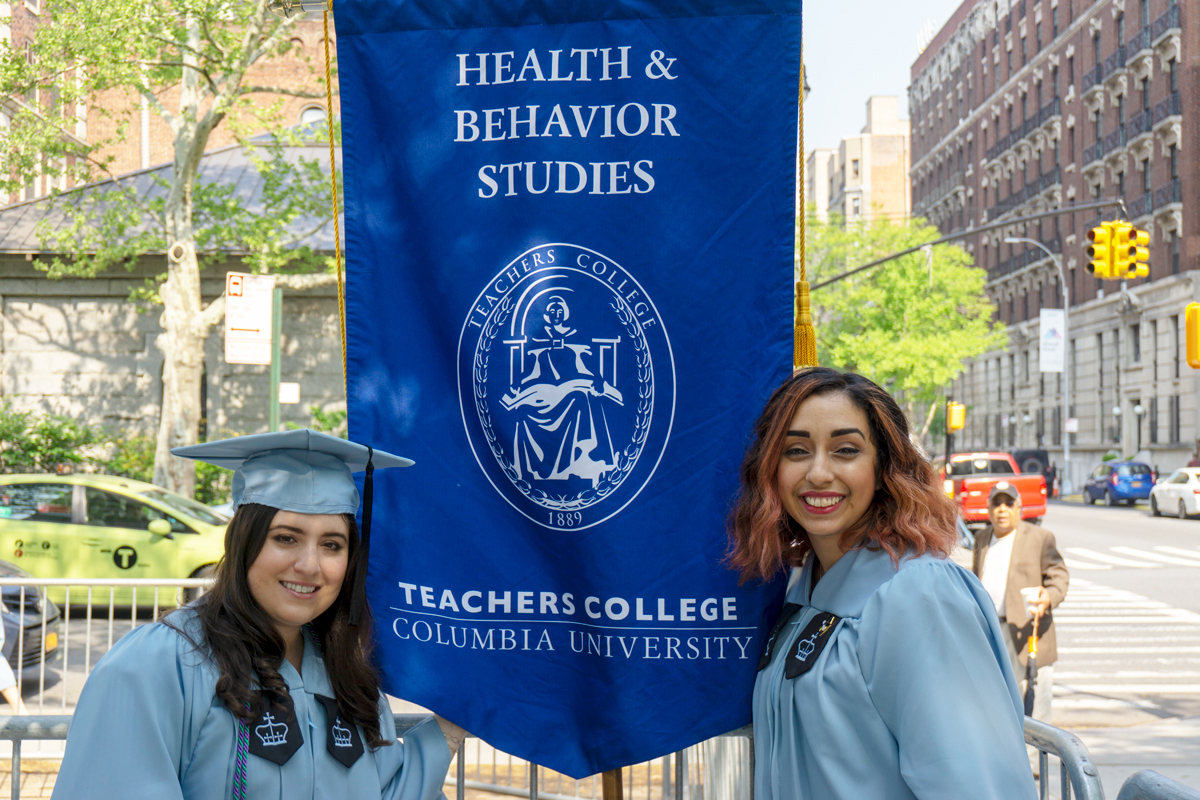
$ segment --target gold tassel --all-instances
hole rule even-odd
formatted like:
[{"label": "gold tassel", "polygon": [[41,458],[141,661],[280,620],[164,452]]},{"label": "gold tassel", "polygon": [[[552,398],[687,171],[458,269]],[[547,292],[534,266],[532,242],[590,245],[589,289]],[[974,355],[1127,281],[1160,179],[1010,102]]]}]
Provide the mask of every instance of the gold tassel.
[{"label": "gold tassel", "polygon": [[815,330],[810,310],[809,284],[807,280],[796,281],[796,302],[794,332],[794,355],[793,362],[794,370],[809,368],[818,366],[816,347]]}]

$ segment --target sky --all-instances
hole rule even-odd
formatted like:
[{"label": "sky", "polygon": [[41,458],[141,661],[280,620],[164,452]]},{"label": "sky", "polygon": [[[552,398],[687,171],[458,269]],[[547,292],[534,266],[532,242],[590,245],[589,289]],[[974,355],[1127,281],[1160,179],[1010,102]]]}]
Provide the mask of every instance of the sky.
[{"label": "sky", "polygon": [[857,134],[865,124],[865,104],[870,95],[895,95],[901,98],[901,115],[907,117],[907,92],[912,64],[918,56],[917,35],[927,21],[933,21],[933,31],[940,30],[960,4],[962,0],[808,0],[803,7],[803,52],[811,92],[805,106],[805,153],[817,147],[836,148],[843,137]]}]

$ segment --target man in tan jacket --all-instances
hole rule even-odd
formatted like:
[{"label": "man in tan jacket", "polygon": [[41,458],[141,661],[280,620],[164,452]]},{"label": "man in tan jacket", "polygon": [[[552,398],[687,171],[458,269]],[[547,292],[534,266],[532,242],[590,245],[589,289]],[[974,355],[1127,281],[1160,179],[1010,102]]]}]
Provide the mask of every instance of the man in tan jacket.
[{"label": "man in tan jacket", "polygon": [[1023,697],[1027,689],[1025,678],[1034,618],[1027,610],[1020,590],[1027,588],[1037,588],[1036,606],[1042,611],[1038,634],[1037,676],[1033,717],[1049,724],[1051,720],[1051,702],[1053,687],[1053,665],[1057,659],[1056,640],[1052,612],[1065,598],[1069,583],[1069,574],[1051,532],[1022,520],[1019,492],[1012,484],[1002,480],[991,489],[988,505],[990,525],[977,534],[973,557],[973,570],[993,599],[1002,627],[1006,626],[1010,636],[1005,637],[1013,670]]}]

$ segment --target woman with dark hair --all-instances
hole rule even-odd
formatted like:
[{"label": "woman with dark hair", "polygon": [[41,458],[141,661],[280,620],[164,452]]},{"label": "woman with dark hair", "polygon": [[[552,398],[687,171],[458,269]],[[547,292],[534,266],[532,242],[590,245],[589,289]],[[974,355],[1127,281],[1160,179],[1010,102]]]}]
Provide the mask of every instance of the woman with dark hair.
[{"label": "woman with dark hair", "polygon": [[[397,742],[394,720],[371,662],[371,618],[363,588],[369,539],[372,469],[412,465],[411,461],[311,430],[245,436],[174,450],[176,455],[234,468],[234,517],[225,532],[225,550],[212,589],[192,604],[127,634],[102,658],[89,677],[75,712],[53,796],[65,798],[176,798],[192,800],[333,798],[427,800],[438,797],[462,730],[438,717],[421,722]],[[354,518],[360,501],[351,472],[367,471],[362,538]]]},{"label": "woman with dark hair", "polygon": [[932,467],[910,442],[908,421],[895,401],[873,382],[853,374],[818,368],[795,374],[776,390],[759,418],[741,469],[741,495],[730,518],[730,561],[745,580],[769,578],[791,569],[785,600],[760,663],[753,704],[756,777],[757,800],[960,798],[1034,798],[1036,791],[1024,748],[1022,706],[991,600],[974,575],[945,558],[955,544],[955,508],[938,487]]}]

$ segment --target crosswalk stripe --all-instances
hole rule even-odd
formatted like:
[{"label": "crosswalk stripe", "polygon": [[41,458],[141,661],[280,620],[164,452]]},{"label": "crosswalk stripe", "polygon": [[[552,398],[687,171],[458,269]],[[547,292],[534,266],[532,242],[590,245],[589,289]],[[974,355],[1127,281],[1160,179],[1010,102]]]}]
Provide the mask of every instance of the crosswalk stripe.
[{"label": "crosswalk stripe", "polygon": [[1153,549],[1163,552],[1186,556],[1194,558],[1200,559],[1200,550],[1189,550],[1168,546],[1157,546]]},{"label": "crosswalk stripe", "polygon": [[1200,653],[1200,646],[1138,647],[1140,646],[1124,647],[1072,646],[1065,647],[1061,646],[1057,648],[1059,654],[1094,654],[1117,655],[1124,653],[1137,653],[1149,655],[1181,654]]},{"label": "crosswalk stripe", "polygon": [[1085,548],[1071,547],[1066,550],[1075,555],[1096,561],[1121,566],[1140,568],[1160,568],[1160,564],[1149,563],[1145,561],[1135,561],[1127,558],[1123,558],[1102,553]]},{"label": "crosswalk stripe", "polygon": [[[1123,546],[1115,546],[1110,548],[1111,550],[1139,558],[1148,559],[1152,561],[1159,561],[1170,564],[1193,567],[1200,567],[1200,560],[1191,559],[1191,560],[1180,558],[1175,556],[1165,555]],[[1200,557],[1199,552],[1196,557]]]},{"label": "crosswalk stripe", "polygon": [[1082,562],[1069,558],[1064,558],[1064,562],[1070,570],[1108,570],[1112,569],[1112,565],[1090,564],[1092,563]]}]

